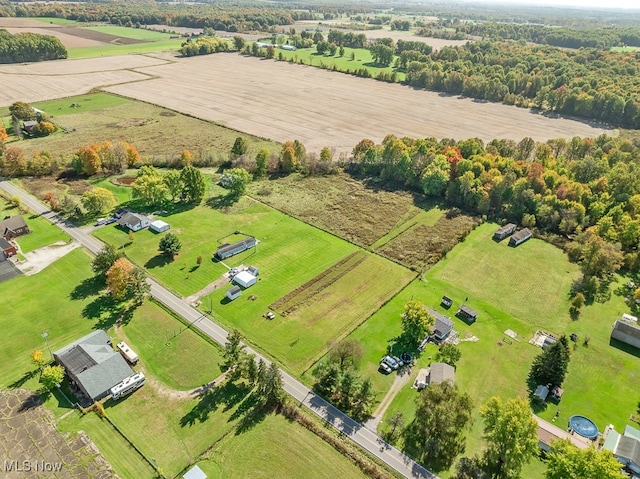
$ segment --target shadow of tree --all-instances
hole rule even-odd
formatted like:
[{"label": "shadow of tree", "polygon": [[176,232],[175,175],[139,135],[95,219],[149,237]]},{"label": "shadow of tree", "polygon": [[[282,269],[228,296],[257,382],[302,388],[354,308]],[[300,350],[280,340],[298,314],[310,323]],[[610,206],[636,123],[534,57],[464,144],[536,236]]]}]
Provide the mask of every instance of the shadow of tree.
[{"label": "shadow of tree", "polygon": [[98,295],[105,286],[104,282],[104,278],[100,276],[94,276],[84,280],[73,289],[70,294],[70,299],[75,300],[82,300],[92,296]]},{"label": "shadow of tree", "polygon": [[[40,391],[36,392],[38,393],[33,393],[26,398],[22,403],[19,408],[19,412],[23,412],[37,407],[43,404],[44,399],[41,395]],[[43,390],[48,393],[47,389]]]},{"label": "shadow of tree", "polygon": [[171,257],[163,254],[158,254],[147,261],[144,266],[148,269],[154,269],[152,268],[162,267],[172,262],[174,260]]},{"label": "shadow of tree", "polygon": [[36,376],[40,371],[39,369],[34,369],[36,370],[29,371],[23,374],[23,376],[17,380],[7,386],[9,390],[10,389],[16,389],[21,387],[28,381]]},{"label": "shadow of tree", "polygon": [[245,384],[235,384],[228,382],[220,386],[211,389],[201,396],[197,404],[186,414],[180,420],[180,427],[192,426],[197,422],[201,423],[207,420],[210,413],[215,411],[222,406],[224,407],[223,411],[227,411],[233,407],[249,394],[251,388]]},{"label": "shadow of tree", "polygon": [[[273,411],[273,408],[265,406],[261,399],[255,394],[253,394],[243,402],[232,417],[241,411],[243,415],[238,424],[235,431],[236,436],[248,431],[262,422],[263,422],[267,415]],[[245,407],[245,403],[250,403]]]},{"label": "shadow of tree", "polygon": [[84,318],[91,319],[96,319],[100,318],[106,314],[109,315],[117,315],[119,311],[118,303],[108,294],[103,294],[87,305],[83,308],[82,315]]},{"label": "shadow of tree", "polygon": [[210,198],[206,200],[206,205],[214,209],[221,209],[226,208],[231,206],[238,201],[239,197],[234,194],[230,193],[225,195],[218,195]]}]

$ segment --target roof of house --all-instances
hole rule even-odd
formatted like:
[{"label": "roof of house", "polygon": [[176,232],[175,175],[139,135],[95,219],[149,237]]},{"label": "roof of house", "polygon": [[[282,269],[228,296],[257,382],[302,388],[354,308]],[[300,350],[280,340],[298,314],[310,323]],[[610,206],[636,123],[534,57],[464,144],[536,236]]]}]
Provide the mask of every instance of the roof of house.
[{"label": "roof of house", "polygon": [[103,394],[116,384],[133,374],[133,372],[119,353],[110,346],[110,339],[104,331],[98,330],[87,335],[55,352],[54,355],[69,373],[73,374],[82,385],[86,392],[94,399]]},{"label": "roof of house", "polygon": [[218,247],[216,251],[217,254],[224,254],[230,251],[232,251],[241,246],[250,247],[255,244],[255,237],[249,237],[234,243],[230,244],[225,244]]},{"label": "roof of house", "polygon": [[454,324],[452,320],[448,317],[443,315],[432,309],[428,307],[424,306],[424,307],[435,319],[434,331],[440,333],[440,335],[444,335],[450,332],[453,328]]},{"label": "roof of house", "polygon": [[430,384],[438,384],[448,380],[449,381],[454,382],[455,378],[455,369],[448,364],[444,363],[432,363],[430,367],[430,378],[429,380]]},{"label": "roof of house", "polygon": [[504,234],[510,231],[515,228],[516,228],[516,225],[512,223],[508,223],[500,228],[494,233],[498,235],[503,234]]},{"label": "roof of house", "polygon": [[640,430],[637,429],[627,424],[625,427],[624,434],[625,436],[635,438],[640,441]]},{"label": "roof of house", "polygon": [[543,385],[538,385],[534,393],[534,396],[538,397],[542,400],[545,401],[549,393],[549,389],[547,386]]},{"label": "roof of house", "polygon": [[615,455],[623,457],[632,461],[636,464],[640,464],[640,442],[638,439],[624,435],[619,437],[615,450],[613,451]]},{"label": "roof of house", "polygon": [[14,231],[27,226],[25,220],[21,215],[17,215],[0,221],[0,233],[4,235],[7,230]]},{"label": "roof of house", "polygon": [[512,235],[511,240],[516,241],[520,241],[528,238],[532,236],[532,232],[527,228],[523,228],[523,229],[517,232]]},{"label": "roof of house", "polygon": [[145,218],[141,215],[136,213],[131,212],[127,212],[117,221],[119,225],[124,226],[128,225],[133,226],[142,223]]},{"label": "roof of house", "polygon": [[569,439],[573,445],[581,449],[587,449],[592,443],[587,439],[578,435],[573,435],[533,414],[533,416],[538,424],[538,436],[539,442],[547,446],[551,445],[552,441],[556,440]]},{"label": "roof of house", "polygon": [[12,244],[3,237],[0,236],[0,247],[3,251],[14,247]]},{"label": "roof of house", "polygon": [[194,465],[188,472],[183,475],[183,479],[207,479],[207,475],[200,469],[198,465]]},{"label": "roof of house", "polygon": [[476,312],[472,309],[465,305],[461,305],[459,309],[459,312],[461,312],[465,315],[471,317],[477,317],[478,313]]},{"label": "roof of house", "polygon": [[621,320],[616,320],[613,329],[629,335],[636,338],[640,338],[640,328],[637,323]]},{"label": "roof of house", "polygon": [[227,289],[227,294],[236,294],[242,291],[240,287],[236,285],[235,285],[228,290]]}]

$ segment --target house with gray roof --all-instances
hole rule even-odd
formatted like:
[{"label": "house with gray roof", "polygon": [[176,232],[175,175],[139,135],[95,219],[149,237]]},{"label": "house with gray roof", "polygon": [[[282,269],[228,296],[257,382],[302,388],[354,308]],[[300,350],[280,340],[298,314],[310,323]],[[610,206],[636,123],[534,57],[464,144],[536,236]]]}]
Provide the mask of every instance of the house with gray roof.
[{"label": "house with gray roof", "polygon": [[445,316],[430,308],[425,306],[424,308],[435,318],[435,323],[432,329],[432,334],[435,340],[438,342],[444,341],[452,332],[454,325],[453,321],[449,317]]},{"label": "house with gray roof", "polygon": [[610,426],[608,429],[603,447],[603,449],[611,451],[618,461],[623,465],[636,474],[640,474],[640,430],[639,430],[627,424],[624,431],[621,435]]},{"label": "house with gray roof", "polygon": [[428,377],[428,384],[438,384],[442,383],[446,381],[455,382],[455,369],[448,364],[444,363],[433,363],[430,365],[430,369]]},{"label": "house with gray roof", "polygon": [[214,255],[215,259],[222,260],[232,256],[240,253],[253,247],[257,244],[257,240],[253,237],[249,237],[235,243],[229,244],[224,244],[218,247]]},{"label": "house with gray roof", "polygon": [[118,225],[128,228],[135,232],[148,227],[151,223],[149,219],[145,216],[141,214],[131,212],[127,212],[120,217],[117,221]]},{"label": "house with gray roof", "polygon": [[0,235],[4,238],[9,241],[17,237],[30,233],[30,231],[24,219],[21,215],[17,215],[19,216],[7,217],[0,222]]},{"label": "house with gray roof", "polygon": [[53,353],[56,363],[64,367],[69,377],[85,395],[94,401],[98,400],[108,395],[111,388],[134,374],[132,370],[120,354],[113,349],[109,336],[102,330],[98,330],[87,335]]}]

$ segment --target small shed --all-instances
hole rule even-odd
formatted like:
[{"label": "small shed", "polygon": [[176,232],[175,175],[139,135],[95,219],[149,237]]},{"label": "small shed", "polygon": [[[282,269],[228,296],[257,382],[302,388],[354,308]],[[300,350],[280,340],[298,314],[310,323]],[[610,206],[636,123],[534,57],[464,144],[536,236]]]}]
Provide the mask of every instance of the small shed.
[{"label": "small shed", "polygon": [[247,288],[253,285],[257,282],[257,278],[253,275],[247,271],[243,271],[234,276],[233,281],[240,286]]},{"label": "small shed", "polygon": [[517,232],[512,235],[509,241],[509,245],[515,247],[521,244],[533,236],[532,232],[528,228],[524,228]]},{"label": "small shed", "polygon": [[461,305],[456,314],[459,317],[469,324],[474,323],[477,319],[478,313],[472,309],[465,305]]},{"label": "small shed", "polygon": [[558,386],[555,386],[550,393],[551,395],[551,399],[554,401],[559,402],[561,399],[564,392],[563,389]]},{"label": "small shed", "polygon": [[549,389],[547,386],[543,385],[538,385],[534,393],[534,397],[536,397],[540,399],[540,400],[544,402],[547,398],[549,394]]},{"label": "small shed", "polygon": [[183,475],[183,479],[207,479],[207,475],[200,469],[198,465],[194,465],[188,472]]},{"label": "small shed", "polygon": [[498,241],[499,241],[514,233],[516,229],[516,224],[510,223],[508,223],[500,228],[494,233],[493,238]]},{"label": "small shed", "polygon": [[443,296],[441,300],[441,305],[447,309],[451,307],[453,303],[453,299],[447,296]]},{"label": "small shed", "polygon": [[236,299],[242,294],[242,289],[238,286],[236,285],[226,291],[226,297],[231,301],[232,301]]},{"label": "small shed", "polygon": [[151,223],[149,227],[152,231],[159,233],[166,231],[170,229],[170,225],[167,223],[161,220],[156,220]]},{"label": "small shed", "polygon": [[259,270],[257,267],[253,266],[249,266],[247,269],[248,272],[254,276],[256,276],[256,278],[259,274]]}]

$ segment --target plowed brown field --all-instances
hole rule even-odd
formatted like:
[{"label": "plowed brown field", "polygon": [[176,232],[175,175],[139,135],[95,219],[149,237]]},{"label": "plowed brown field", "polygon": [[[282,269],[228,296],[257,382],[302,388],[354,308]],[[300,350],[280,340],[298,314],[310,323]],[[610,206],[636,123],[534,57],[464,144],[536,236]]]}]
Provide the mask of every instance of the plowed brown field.
[{"label": "plowed brown field", "polygon": [[364,137],[378,142],[389,133],[400,136],[450,138],[460,139],[478,137],[486,141],[495,138],[508,138],[518,141],[527,135],[538,142],[557,137],[596,136],[608,130],[601,126],[566,118],[546,116],[529,110],[499,104],[478,102],[470,99],[446,96],[400,85],[359,78],[306,66],[246,57],[233,53],[187,58],[176,58],[166,52],[152,56],[134,55],[84,60],[67,60],[26,65],[0,66],[0,105],[8,105],[17,100],[35,101],[81,94],[97,88],[155,104],[227,126],[237,130],[278,141],[300,139],[309,151],[316,152],[326,145],[339,152],[348,151]]}]

